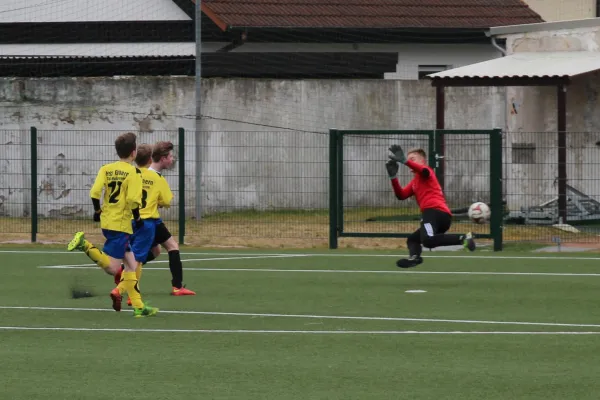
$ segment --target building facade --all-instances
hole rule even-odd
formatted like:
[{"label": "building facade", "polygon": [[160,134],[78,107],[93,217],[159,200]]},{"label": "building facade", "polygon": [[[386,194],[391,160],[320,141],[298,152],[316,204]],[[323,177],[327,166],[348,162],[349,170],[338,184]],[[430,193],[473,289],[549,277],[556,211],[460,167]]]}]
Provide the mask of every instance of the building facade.
[{"label": "building facade", "polygon": [[597,17],[598,0],[523,0],[528,4],[530,8],[542,17],[545,21],[550,22],[585,19]]},{"label": "building facade", "polygon": [[[491,26],[541,22],[541,17],[519,0],[481,2],[477,5],[440,7],[435,0],[424,0],[418,4],[396,6],[384,0],[372,0],[367,7],[361,2],[352,1],[345,5],[320,4],[310,1],[282,5],[248,0],[237,6],[230,1],[212,0],[202,2],[201,36],[202,77],[228,77],[286,79],[321,79],[352,78],[416,80],[429,73],[498,57],[500,53],[492,47],[484,32]],[[195,75],[196,56],[195,4],[193,0],[150,0],[142,2],[111,0],[100,2],[62,1],[58,3],[40,3],[33,0],[6,0],[0,8],[0,76],[43,77],[71,76],[160,75]]]}]

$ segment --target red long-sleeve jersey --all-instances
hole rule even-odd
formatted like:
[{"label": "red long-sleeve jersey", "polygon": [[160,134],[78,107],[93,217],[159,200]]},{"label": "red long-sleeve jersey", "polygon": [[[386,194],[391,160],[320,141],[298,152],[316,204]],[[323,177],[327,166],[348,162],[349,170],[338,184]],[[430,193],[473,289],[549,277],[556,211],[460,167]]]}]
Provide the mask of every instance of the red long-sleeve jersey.
[{"label": "red long-sleeve jersey", "polygon": [[420,164],[407,160],[406,164],[415,174],[414,178],[403,188],[400,184],[398,178],[391,179],[392,186],[396,197],[400,200],[406,199],[414,195],[417,203],[421,211],[428,209],[436,209],[451,214],[446,202],[444,194],[432,168],[428,166]]}]

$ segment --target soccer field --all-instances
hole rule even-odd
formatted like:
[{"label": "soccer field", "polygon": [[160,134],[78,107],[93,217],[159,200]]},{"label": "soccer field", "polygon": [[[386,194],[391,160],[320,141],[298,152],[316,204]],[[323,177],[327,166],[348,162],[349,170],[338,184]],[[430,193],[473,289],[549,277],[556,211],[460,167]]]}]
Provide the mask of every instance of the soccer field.
[{"label": "soccer field", "polygon": [[[82,254],[54,250],[1,248],[2,274],[0,281],[0,377],[4,381],[2,399],[106,399],[118,397],[133,399],[374,399],[597,399],[600,391],[600,306],[600,257],[593,255],[534,256],[527,253],[425,253],[426,262],[414,270],[397,270],[392,252],[317,252],[201,251],[183,250],[185,281],[199,295],[191,297],[169,297],[170,277],[166,256],[146,266],[140,285],[145,300],[162,310],[155,318],[134,319],[128,309],[116,314],[110,307],[112,280]],[[70,286],[75,283],[95,293],[95,297],[71,299]]]}]

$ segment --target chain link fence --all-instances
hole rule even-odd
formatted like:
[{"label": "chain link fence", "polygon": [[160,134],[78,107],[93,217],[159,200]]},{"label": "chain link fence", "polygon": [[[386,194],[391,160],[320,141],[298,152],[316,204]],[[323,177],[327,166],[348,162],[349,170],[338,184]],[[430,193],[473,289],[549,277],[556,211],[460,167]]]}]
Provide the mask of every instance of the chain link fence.
[{"label": "chain link fence", "polygon": [[[160,139],[174,142],[176,163],[165,175],[175,195],[171,208],[162,210],[162,215],[175,237],[185,234],[185,243],[214,246],[294,247],[327,246],[329,231],[329,138],[327,134],[297,131],[200,132],[174,130],[138,133],[138,143],[154,143]],[[0,240],[5,242],[32,241],[67,242],[74,232],[81,230],[100,238],[100,226],[92,221],[92,208],[89,191],[100,166],[116,159],[114,140],[123,131],[32,130],[0,131]],[[558,208],[559,191],[558,134],[554,132],[504,132],[502,148],[503,235],[505,242],[551,243],[559,238],[563,242],[600,243],[600,150],[597,132],[568,132],[566,154],[566,218],[561,218]],[[353,140],[355,149],[349,154],[346,190],[346,224],[359,230],[398,215],[408,218],[419,214],[414,203],[399,205],[387,187],[385,166],[387,143],[373,145],[366,139],[356,136]],[[457,225],[470,223],[464,218],[464,209],[473,201],[488,201],[489,143],[487,137],[448,136],[445,143],[444,182],[450,207],[457,212]],[[426,147],[427,143],[416,140],[413,146]],[[399,245],[404,240],[388,239]],[[404,137],[402,144],[413,147]],[[388,223],[383,231],[393,230]],[[358,243],[367,239],[351,239]]]}]

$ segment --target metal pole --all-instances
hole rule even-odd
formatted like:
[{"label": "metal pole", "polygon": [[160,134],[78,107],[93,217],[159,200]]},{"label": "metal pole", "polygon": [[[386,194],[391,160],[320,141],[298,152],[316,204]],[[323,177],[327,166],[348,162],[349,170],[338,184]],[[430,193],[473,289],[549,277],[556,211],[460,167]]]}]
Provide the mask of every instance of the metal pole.
[{"label": "metal pole", "polygon": [[566,92],[567,88],[563,85],[559,85],[557,88],[557,104],[558,156],[558,201],[559,223],[567,223],[567,149],[566,132],[567,128],[566,113]]},{"label": "metal pole", "polygon": [[36,242],[38,229],[38,215],[37,211],[38,206],[37,193],[37,127],[30,127],[30,154],[31,176],[31,211],[30,209],[31,217],[31,242]]},{"label": "metal pole", "polygon": [[179,203],[179,244],[182,245],[184,244],[185,232],[186,221],[185,204],[185,153],[184,147],[185,139],[185,132],[184,128],[179,128],[178,132],[179,142]]},{"label": "metal pole", "polygon": [[494,129],[490,136],[490,179],[491,209],[492,213],[491,218],[491,233],[493,241],[493,247],[494,251],[501,251],[503,247],[503,215],[502,192],[502,131],[499,129]]},{"label": "metal pole", "polygon": [[201,71],[202,46],[201,23],[202,15],[201,8],[202,0],[196,0],[195,17],[195,50],[196,50],[195,65],[195,148],[195,213],[196,220],[201,220],[202,214],[202,146],[202,109],[201,105],[202,97],[202,89],[201,84],[202,76]]},{"label": "metal pole", "polygon": [[329,249],[338,249],[338,199],[338,154],[338,133],[336,129],[330,129],[329,136],[329,229]]},{"label": "metal pole", "polygon": [[445,137],[443,132],[437,132],[437,130],[445,130],[445,87],[440,84],[436,87],[436,131],[435,138],[436,142],[435,144],[437,151],[436,156],[440,163],[436,165],[436,175],[443,191],[445,187]]}]

